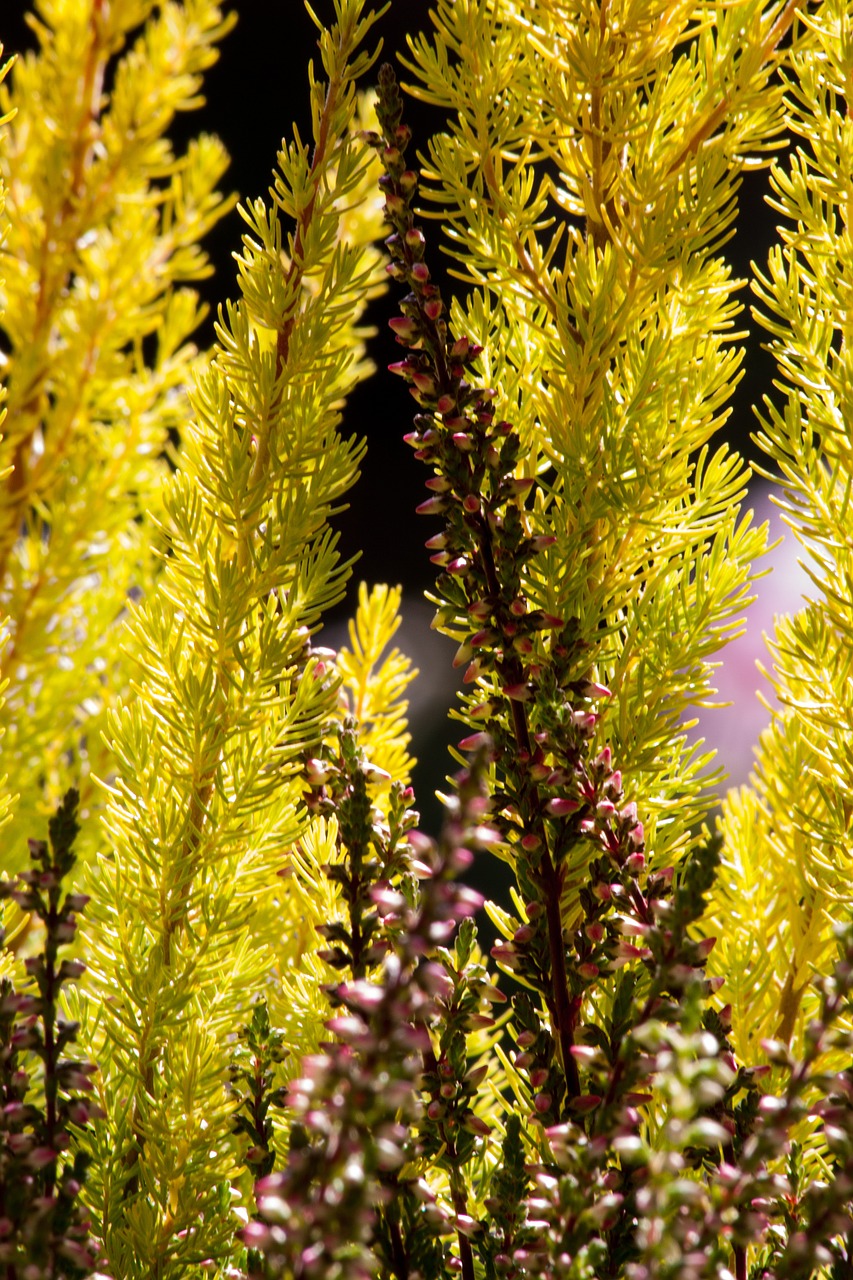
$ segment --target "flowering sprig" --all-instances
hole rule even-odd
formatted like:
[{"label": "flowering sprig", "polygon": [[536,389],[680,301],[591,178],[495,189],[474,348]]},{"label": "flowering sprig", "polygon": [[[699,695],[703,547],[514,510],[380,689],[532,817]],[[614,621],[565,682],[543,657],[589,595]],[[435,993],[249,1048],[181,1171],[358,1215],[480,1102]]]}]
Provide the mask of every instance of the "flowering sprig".
[{"label": "flowering sprig", "polygon": [[78,914],[89,900],[87,895],[62,891],[77,859],[72,847],[79,829],[76,819],[78,794],[70,789],[49,825],[49,842],[29,841],[31,867],[11,881],[0,881],[0,898],[10,898],[43,925],[43,950],[25,961],[28,985],[19,991],[7,978],[0,985],[0,1260],[9,1276],[21,1274],[28,1280],[94,1275],[100,1251],[89,1235],[89,1221],[79,1197],[89,1158],[81,1147],[67,1157],[73,1135],[104,1114],[92,1100],[94,1063],[62,1056],[76,1038],[79,1025],[61,1018],[60,1001],[63,985],[79,978],[86,967],[76,959],[59,959],[59,950],[74,942]]},{"label": "flowering sprig", "polygon": [[[386,772],[366,758],[358,740],[357,724],[352,717],[346,717],[338,732],[336,744],[325,746],[306,762],[306,775],[310,788],[305,799],[310,811],[336,820],[338,858],[324,869],[329,880],[338,886],[347,915],[347,922],[330,922],[319,927],[319,931],[330,945],[319,953],[323,961],[357,981],[363,978],[380,962],[400,929],[396,907],[401,890],[400,881],[409,870],[411,853],[407,840],[417,823],[417,814],[409,808],[414,796],[411,788],[394,784],[385,813],[374,804],[371,790],[378,783],[391,781]],[[410,874],[409,891],[414,884]]]},{"label": "flowering sprig", "polygon": [[380,68],[377,112],[382,134],[367,135],[383,162],[386,218],[391,224],[389,273],[410,288],[390,326],[410,354],[390,368],[405,379],[421,409],[409,439],[419,457],[437,472],[426,484],[432,496],[418,508],[422,514],[444,516],[445,529],[427,542],[440,569],[438,625],[462,639],[454,663],[464,667],[467,684],[487,678],[494,693],[467,712],[476,731],[459,744],[461,751],[476,749],[488,741],[497,779],[494,798],[495,824],[515,854],[518,887],[531,904],[526,920],[496,958],[520,972],[546,1001],[564,1086],[556,1086],[558,1106],[580,1095],[580,1081],[572,1053],[583,991],[597,974],[592,954],[594,939],[578,934],[576,950],[567,950],[562,907],[569,866],[579,842],[592,842],[631,883],[627,891],[637,905],[637,879],[644,868],[643,829],[633,805],[624,803],[620,772],[612,767],[609,749],[590,759],[590,743],[598,717],[596,704],[610,692],[590,677],[577,623],[529,608],[524,591],[526,564],[556,538],[529,533],[529,507],[538,480],[516,474],[521,455],[520,438],[510,423],[495,416],[493,389],[476,387],[469,374],[481,348],[464,336],[451,340],[440,293],[425,261],[425,241],[411,208],[419,179],[404,159],[411,132],[402,122],[402,102],[392,68]]},{"label": "flowering sprig", "polygon": [[251,1020],[242,1030],[241,1041],[232,1069],[231,1090],[241,1101],[234,1120],[234,1131],[246,1136],[248,1143],[243,1160],[256,1179],[268,1175],[272,1170],[275,1158],[273,1143],[274,1130],[270,1109],[284,1107],[285,1090],[274,1084],[276,1069],[287,1055],[283,1034],[271,1027],[268,1008],[264,1001],[260,1001],[253,1007]]},{"label": "flowering sprig", "polygon": [[[438,999],[448,993],[447,968],[428,957],[451,940],[458,924],[480,905],[480,897],[454,880],[473,861],[469,846],[483,836],[482,756],[458,785],[459,802],[438,847],[422,836],[407,843],[406,892],[387,882],[374,883],[366,896],[374,902],[378,921],[393,918],[393,940],[369,974],[331,987],[328,995],[341,1010],[325,1023],[336,1039],[303,1061],[303,1075],[291,1083],[288,1101],[295,1114],[286,1168],[257,1183],[258,1219],[243,1230],[244,1243],[263,1256],[267,1275],[289,1274],[300,1280],[324,1280],[328,1275],[359,1280],[374,1273],[376,1254],[385,1255],[388,1267],[396,1276],[416,1276],[420,1261],[443,1256],[440,1238],[456,1235],[462,1273],[474,1280],[466,1216],[442,1211],[433,1192],[421,1180],[398,1177],[404,1165],[418,1159],[423,1150],[414,1135],[422,1115],[421,1090],[424,1063],[433,1053],[430,1029],[438,1018]],[[340,961],[345,945],[361,963],[364,953],[351,949],[356,930],[334,936],[333,961]],[[359,769],[358,755],[351,738],[341,756]],[[408,815],[401,824],[410,831],[417,815]],[[415,896],[410,893],[416,879],[420,886]],[[362,901],[352,891],[349,902]],[[361,914],[349,918],[362,924]]]}]

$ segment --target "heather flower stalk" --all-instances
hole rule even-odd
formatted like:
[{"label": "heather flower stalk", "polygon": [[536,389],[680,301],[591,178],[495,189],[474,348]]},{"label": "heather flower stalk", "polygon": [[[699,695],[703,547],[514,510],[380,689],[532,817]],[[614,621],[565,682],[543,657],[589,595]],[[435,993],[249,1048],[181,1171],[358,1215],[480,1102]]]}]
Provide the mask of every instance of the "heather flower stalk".
[{"label": "heather flower stalk", "polygon": [[30,868],[11,881],[0,881],[0,898],[12,900],[44,929],[42,950],[25,960],[26,982],[18,988],[6,977],[0,987],[0,1261],[9,1280],[55,1280],[93,1275],[99,1263],[99,1248],[89,1234],[90,1223],[80,1196],[90,1158],[85,1148],[85,1129],[104,1115],[92,1099],[94,1063],[65,1056],[80,1027],[63,1016],[61,1002],[64,985],[79,980],[86,968],[78,959],[59,959],[60,950],[74,943],[78,913],[87,905],[87,895],[63,891],[77,859],[72,847],[79,830],[76,815],[78,796],[72,789],[49,824],[49,842],[30,840]]},{"label": "heather flower stalk", "polygon": [[[516,476],[522,443],[509,422],[495,419],[493,390],[468,381],[471,367],[482,349],[465,336],[451,340],[438,286],[431,282],[423,237],[411,209],[419,179],[404,161],[411,131],[401,122],[402,102],[391,67],[381,67],[378,114],[383,136],[371,138],[383,161],[386,216],[394,231],[386,242],[393,258],[388,272],[411,288],[391,329],[411,353],[391,369],[405,378],[421,409],[409,440],[420,460],[432,464],[437,474],[426,486],[435,494],[418,508],[425,515],[446,515],[446,531],[430,540],[433,561],[444,570],[437,583],[440,622],[462,638],[453,664],[464,667],[467,684],[491,672],[501,695],[470,709],[479,729],[458,744],[463,751],[488,738],[497,772],[496,824],[506,836],[514,834],[518,885],[530,903],[526,921],[495,957],[542,993],[548,1007],[562,1081],[536,1094],[536,1111],[560,1116],[582,1090],[572,1051],[584,989],[597,976],[595,930],[579,931],[572,959],[567,958],[562,911],[567,852],[580,838],[590,837],[624,878],[629,901],[645,912],[637,878],[645,865],[643,828],[634,806],[622,804],[621,773],[612,767],[609,749],[591,760],[589,745],[598,717],[597,705],[610,692],[589,677],[571,679],[577,664],[577,624],[528,607],[522,584],[526,562],[554,540],[527,533],[524,503],[535,501],[536,478]],[[545,660],[539,638],[545,633],[550,640]]]},{"label": "heather flower stalk", "polygon": [[[428,1153],[416,1133],[429,1119],[439,1123],[454,1155],[455,1118],[423,1115],[421,1092],[429,1077],[425,1063],[442,1072],[433,1052],[431,1029],[442,1020],[438,1002],[452,995],[446,969],[436,958],[481,899],[454,879],[472,863],[471,847],[483,839],[482,753],[457,786],[458,805],[438,846],[413,830],[418,815],[407,811],[398,826],[410,839],[394,851],[393,881],[388,878],[389,859],[372,859],[370,888],[356,894],[353,867],[366,868],[362,849],[354,860],[350,852],[330,873],[348,893],[350,925],[364,914],[372,921],[371,935],[388,928],[394,945],[375,950],[369,976],[352,977],[329,988],[330,1000],[340,1009],[325,1024],[335,1038],[302,1062],[302,1075],[290,1084],[288,1102],[295,1115],[285,1169],[257,1183],[258,1218],[241,1233],[246,1245],[264,1255],[268,1274],[303,1280],[326,1280],[327,1276],[364,1280],[375,1273],[375,1251],[385,1242],[387,1268],[397,1277],[431,1274],[418,1269],[419,1257],[441,1258],[440,1238],[455,1232],[462,1275],[473,1280],[474,1270],[468,1231],[472,1226],[455,1191],[452,1215],[443,1212],[427,1183],[400,1175],[403,1168]],[[347,771],[319,802],[343,811],[341,827],[354,836],[349,802],[365,816],[370,810],[358,801],[364,769],[350,728],[344,727],[341,763]],[[363,953],[355,940],[365,932],[361,928],[321,930],[337,945],[326,958],[340,968],[346,946],[352,963],[362,965]],[[375,849],[382,836],[374,822],[370,843]]]}]

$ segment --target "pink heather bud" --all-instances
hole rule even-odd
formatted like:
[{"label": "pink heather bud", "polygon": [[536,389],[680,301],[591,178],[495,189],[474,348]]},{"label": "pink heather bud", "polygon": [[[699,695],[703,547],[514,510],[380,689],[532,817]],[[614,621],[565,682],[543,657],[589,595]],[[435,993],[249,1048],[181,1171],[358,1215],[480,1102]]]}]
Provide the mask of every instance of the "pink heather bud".
[{"label": "pink heather bud", "polygon": [[530,541],[531,548],[535,553],[546,549],[556,544],[557,540],[556,536],[552,535],[536,535]]},{"label": "pink heather bud", "polygon": [[533,652],[533,644],[529,637],[523,636],[516,636],[511,643],[514,650],[523,656],[527,656]]},{"label": "pink heather bud", "polygon": [[638,921],[626,916],[619,916],[618,920],[620,931],[624,936],[643,937],[647,937],[649,930],[649,926],[642,922]]},{"label": "pink heather bud", "polygon": [[585,685],[584,692],[587,697],[611,698],[612,694],[611,690],[606,686],[597,682],[588,681]]},{"label": "pink heather bud", "polygon": [[482,1119],[472,1114],[468,1114],[463,1121],[463,1128],[472,1133],[479,1136],[486,1137],[491,1134],[491,1127]]},{"label": "pink heather bud", "polygon": [[446,1110],[445,1106],[440,1102],[436,1100],[431,1102],[427,1108],[427,1116],[432,1120],[438,1120],[444,1117]]},{"label": "pink heather bud", "polygon": [[446,548],[448,541],[448,537],[446,533],[439,533],[426,540],[424,546],[430,550],[440,550]]},{"label": "pink heather bud", "polygon": [[481,671],[479,660],[475,658],[469,665],[463,676],[463,683],[473,683],[479,678]]},{"label": "pink heather bud", "polygon": [[415,372],[412,376],[412,381],[417,390],[423,394],[429,396],[434,396],[437,390],[436,382],[432,375],[421,372]]},{"label": "pink heather bud", "polygon": [[552,1103],[552,1095],[548,1093],[538,1093],[534,1098],[534,1107],[537,1113],[541,1114],[550,1110]]},{"label": "pink heather bud", "polygon": [[468,1215],[462,1214],[457,1214],[453,1221],[454,1228],[467,1237],[473,1237],[480,1233],[481,1229],[481,1225]]},{"label": "pink heather bud", "polygon": [[600,901],[609,901],[612,896],[611,886],[604,882],[598,882],[592,886],[592,894]]},{"label": "pink heather bud", "polygon": [[635,960],[649,958],[651,954],[648,948],[640,948],[620,939],[617,949],[616,955],[610,966],[614,970]]},{"label": "pink heather bud", "polygon": [[513,936],[513,944],[518,947],[526,946],[532,939],[536,935],[532,925],[526,924],[520,926],[515,932]]},{"label": "pink heather bud", "polygon": [[518,968],[520,959],[514,947],[508,944],[496,944],[492,948],[490,953],[493,959],[507,968],[512,969]]},{"label": "pink heather bud", "polygon": [[596,809],[597,816],[603,820],[609,819],[615,815],[616,811],[616,807],[611,800],[603,799],[597,804]]},{"label": "pink heather bud", "polygon": [[533,833],[528,833],[522,837],[520,842],[523,849],[529,853],[533,853],[541,847],[542,842],[540,837]]},{"label": "pink heather bud", "polygon": [[631,801],[623,807],[620,813],[621,820],[625,823],[636,823],[637,819],[637,805],[635,801]]},{"label": "pink heather bud", "polygon": [[584,931],[588,939],[595,943],[600,943],[603,939],[605,935],[605,931],[604,927],[599,921],[590,922],[585,926]]},{"label": "pink heather bud", "polygon": [[36,1169],[44,1168],[55,1161],[58,1153],[51,1147],[45,1146],[41,1146],[33,1149],[26,1157],[25,1164],[31,1168]]},{"label": "pink heather bud", "polygon": [[434,321],[438,319],[444,309],[443,304],[440,298],[435,298],[426,302],[423,307],[424,313],[430,321]]},{"label": "pink heather bud", "polygon": [[696,944],[697,952],[700,958],[704,960],[710,955],[715,945],[717,940],[716,936],[711,936],[701,940]]},{"label": "pink heather bud", "polygon": [[485,628],[477,631],[471,638],[470,643],[476,648],[480,648],[487,645],[491,645],[497,637],[495,630],[491,628]]},{"label": "pink heather bud", "polygon": [[481,720],[490,718],[494,710],[494,706],[491,702],[485,701],[474,706],[468,713],[470,718],[476,720]]},{"label": "pink heather bud", "polygon": [[441,1084],[439,1091],[441,1097],[446,1100],[450,1100],[454,1098],[456,1094],[456,1087],[455,1083],[451,1081],[446,1082]]},{"label": "pink heather bud", "polygon": [[569,1106],[571,1110],[581,1114],[586,1114],[597,1108],[601,1104],[601,1099],[600,1095],[589,1094],[577,1096],[569,1100]]},{"label": "pink heather bud", "polygon": [[326,1020],[324,1025],[328,1031],[344,1040],[359,1039],[367,1033],[367,1026],[362,1019],[354,1015],[338,1015]]},{"label": "pink heather bud", "polygon": [[468,642],[461,644],[457,650],[453,658],[452,663],[453,668],[458,668],[470,662],[474,651],[472,645]]},{"label": "pink heather bud", "polygon": [[371,900],[380,910],[380,914],[384,916],[393,912],[400,912],[406,908],[406,900],[402,894],[386,885],[375,885],[370,891]]},{"label": "pink heather bud", "polygon": [[722,1007],[718,1012],[721,1024],[724,1030],[730,1030],[732,1026],[732,1007],[730,1003]]},{"label": "pink heather bud", "polygon": [[451,489],[451,482],[444,476],[434,476],[425,481],[425,487],[436,493],[445,493]]},{"label": "pink heather bud", "polygon": [[394,146],[386,146],[383,151],[383,163],[389,168],[391,168],[400,162],[402,158],[402,154],[398,148]]},{"label": "pink heather bud", "polygon": [[450,350],[450,354],[451,358],[464,360],[468,355],[471,344],[467,336],[462,336],[454,342]]},{"label": "pink heather bud", "polygon": [[613,795],[618,795],[622,789],[622,774],[620,770],[616,770],[609,776],[604,785],[605,791]]},{"label": "pink heather bud", "polygon": [[428,266],[422,262],[417,262],[413,264],[410,272],[412,279],[420,283],[427,283],[430,274]]},{"label": "pink heather bud", "polygon": [[535,484],[535,478],[530,477],[528,478],[515,478],[508,483],[507,488],[509,492],[512,496],[526,496]]},{"label": "pink heather bud", "polygon": [[605,746],[598,755],[595,761],[595,765],[599,768],[609,771],[611,767],[612,757],[611,747]]},{"label": "pink heather bud", "polygon": [[478,750],[482,747],[490,748],[492,744],[492,739],[489,734],[481,731],[469,735],[461,740],[458,744],[459,750],[466,751],[474,751]]},{"label": "pink heather bud", "polygon": [[416,228],[411,228],[404,234],[404,240],[407,247],[413,250],[423,250],[425,246],[425,240],[422,232]]},{"label": "pink heather bud", "polygon": [[541,1090],[548,1080],[549,1073],[548,1068],[540,1067],[533,1070],[530,1074],[530,1083],[532,1088],[536,1091]]},{"label": "pink heather bud", "polygon": [[389,371],[396,375],[404,377],[406,380],[411,381],[413,376],[414,371],[412,366],[408,360],[403,360],[390,363],[387,367]]},{"label": "pink heather bud", "polygon": [[419,335],[419,328],[416,321],[412,318],[408,317],[393,317],[388,322],[389,327],[393,330],[395,334],[406,342],[414,341]]},{"label": "pink heather bud", "polygon": [[644,843],[644,827],[642,823],[638,822],[631,830],[628,837],[632,844],[639,846]]},{"label": "pink heather bud", "polygon": [[593,1046],[585,1045],[572,1045],[569,1051],[571,1055],[575,1060],[583,1065],[590,1066],[600,1059],[601,1055],[599,1050]]},{"label": "pink heather bud", "polygon": [[516,597],[511,603],[508,610],[516,617],[524,617],[527,612],[527,605],[525,600],[521,597]]},{"label": "pink heather bud", "polygon": [[[496,828],[487,824],[481,824],[474,827],[469,833],[469,842],[481,848],[492,849],[504,843],[503,837]],[[462,888],[459,892],[463,894],[475,892]],[[482,902],[475,908],[478,909]]]},{"label": "pink heather bud", "polygon": [[[471,915],[477,912],[482,907],[485,900],[483,896],[479,891],[464,885],[455,885],[453,908],[455,914]],[[485,830],[483,827],[476,830]]]},{"label": "pink heather bud", "polygon": [[429,556],[430,563],[442,568],[447,566],[451,558],[451,554],[448,552],[439,552]]},{"label": "pink heather bud", "polygon": [[579,729],[588,730],[592,730],[597,723],[598,717],[595,713],[582,711],[574,711],[572,717],[573,722]]},{"label": "pink heather bud", "polygon": [[530,686],[526,683],[519,683],[502,687],[502,691],[504,695],[514,701],[522,702],[528,700],[531,695]]},{"label": "pink heather bud", "polygon": [[468,558],[464,556],[459,556],[449,562],[447,569],[450,574],[460,576],[467,572],[470,565]]},{"label": "pink heather bud", "polygon": [[551,815],[557,817],[563,817],[575,812],[580,808],[579,802],[568,797],[555,797],[546,804],[546,811]]},{"label": "pink heather bud", "polygon": [[447,505],[443,498],[439,497],[433,497],[423,502],[416,507],[416,514],[429,515],[441,514],[447,509]]},{"label": "pink heather bud", "polygon": [[643,871],[646,862],[644,854],[640,853],[633,853],[625,860],[625,867],[629,874],[637,875]]},{"label": "pink heather bud", "polygon": [[330,776],[332,772],[331,765],[320,759],[312,757],[306,761],[305,770],[306,777],[313,787],[323,785]]},{"label": "pink heather bud", "polygon": [[529,772],[532,779],[536,781],[542,781],[551,775],[552,770],[549,765],[541,761],[533,763],[529,768]]},{"label": "pink heather bud", "polygon": [[538,1037],[536,1033],[530,1030],[523,1030],[517,1037],[517,1042],[520,1047],[524,1049],[530,1048],[536,1041]]},{"label": "pink heather bud", "polygon": [[484,600],[479,600],[470,604],[467,609],[468,614],[474,621],[484,621],[491,617],[492,609],[488,601]]},{"label": "pink heather bud", "polygon": [[578,967],[578,973],[584,978],[588,980],[593,980],[599,976],[600,972],[599,966],[591,962],[583,962]]},{"label": "pink heather bud", "polygon": [[452,441],[455,447],[462,452],[468,453],[472,451],[474,447],[474,441],[470,436],[463,432],[455,432],[452,436]]},{"label": "pink heather bud", "polygon": [[465,1025],[466,1029],[471,1031],[480,1030],[491,1030],[496,1024],[494,1018],[485,1015],[476,1014],[468,1016],[465,1020]]},{"label": "pink heather bud", "polygon": [[455,407],[455,401],[454,397],[444,392],[438,399],[436,407],[438,412],[443,415],[451,414]]},{"label": "pink heather bud", "polygon": [[[398,180],[400,188],[404,195],[409,196],[413,193],[417,186],[418,182],[417,174],[411,170],[404,170]],[[420,279],[416,275],[415,279]],[[423,264],[414,264],[417,266]],[[414,277],[414,268],[412,273]]]},{"label": "pink heather bud", "polygon": [[467,494],[463,500],[462,505],[464,510],[469,514],[474,514],[480,511],[480,500],[478,496],[474,494]]}]

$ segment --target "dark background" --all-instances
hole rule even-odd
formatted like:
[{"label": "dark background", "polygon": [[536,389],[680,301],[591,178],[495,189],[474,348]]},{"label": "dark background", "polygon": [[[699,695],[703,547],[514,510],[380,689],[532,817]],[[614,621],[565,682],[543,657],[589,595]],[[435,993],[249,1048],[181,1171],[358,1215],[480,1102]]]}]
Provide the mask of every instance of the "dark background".
[{"label": "dark background", "polygon": [[[425,495],[423,470],[401,438],[411,424],[412,404],[400,380],[385,373],[383,366],[400,355],[386,328],[392,300],[387,297],[374,304],[372,318],[379,329],[373,353],[380,372],[352,395],[344,427],[367,436],[368,453],[360,482],[352,494],[350,511],[340,519],[344,555],[362,550],[345,611],[330,623],[330,642],[343,639],[342,617],[351,609],[358,578],[404,585],[406,626],[400,638],[401,647],[414,657],[423,674],[412,690],[414,749],[422,762],[415,780],[425,824],[434,828],[439,818],[431,797],[450,765],[445,745],[454,728],[445,721],[454,686],[449,660],[454,649],[427,628],[432,611],[423,602],[423,591],[434,578],[422,541],[436,529],[414,515],[414,507]],[[241,0],[238,24],[221,47],[221,59],[206,77],[204,109],[179,117],[172,132],[179,149],[201,129],[219,134],[233,159],[224,186],[246,199],[265,193],[281,142],[296,121],[303,138],[310,137],[307,61],[313,55],[320,75],[317,32],[299,0]],[[750,258],[762,264],[774,235],[774,216],[764,203],[766,172],[744,178],[738,234],[727,248],[737,276],[748,277]],[[728,429],[729,441],[749,456],[756,456],[748,435],[755,425],[750,406],[769,388],[775,365],[753,336]],[[216,271],[203,290],[212,310],[236,290],[232,254],[239,248],[242,223],[236,211],[217,227],[206,243]],[[377,29],[385,43],[384,58],[405,49],[405,33],[428,24],[429,0],[395,0]],[[23,18],[28,5],[19,0],[0,0],[0,35],[7,54],[33,47],[35,41]],[[412,102],[407,117],[420,146],[439,121],[430,109]],[[328,22],[334,13],[331,0],[315,0],[315,12]],[[210,319],[197,339],[203,347],[213,339]]]}]

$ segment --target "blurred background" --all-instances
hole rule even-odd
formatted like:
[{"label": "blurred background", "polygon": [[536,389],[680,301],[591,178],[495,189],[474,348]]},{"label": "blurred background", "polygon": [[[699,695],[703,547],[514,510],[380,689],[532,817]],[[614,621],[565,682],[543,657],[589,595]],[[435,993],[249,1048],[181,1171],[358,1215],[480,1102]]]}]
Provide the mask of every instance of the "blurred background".
[{"label": "blurred background", "polygon": [[[400,356],[387,328],[388,298],[375,305],[371,317],[378,328],[373,353],[379,372],[351,397],[344,428],[367,436],[368,454],[348,512],[339,520],[344,555],[362,551],[346,606],[330,620],[322,642],[335,645],[343,640],[359,579],[403,585],[405,621],[396,641],[421,670],[410,696],[414,752],[419,760],[415,784],[424,827],[436,830],[441,810],[433,795],[452,767],[446,744],[460,736],[446,717],[457,684],[450,662],[455,646],[429,629],[433,609],[423,598],[435,575],[422,542],[435,530],[413,514],[415,505],[423,499],[425,472],[401,437],[410,429],[413,404],[399,379],[384,374],[384,365]],[[316,54],[317,33],[300,0],[239,0],[239,23],[223,44],[221,60],[206,76],[204,108],[177,120],[173,133],[179,150],[200,130],[221,136],[233,160],[225,185],[245,200],[266,192],[281,140],[297,124],[303,138],[310,137],[307,63]],[[698,732],[717,748],[732,785],[747,781],[754,744],[769,715],[756,696],[760,688],[769,697],[769,687],[756,668],[756,661],[767,657],[761,633],[771,630],[774,612],[795,611],[806,580],[798,566],[796,545],[790,535],[764,562],[770,572],[757,583],[758,600],[748,613],[746,635],[723,651],[718,683],[721,699],[732,706],[703,713]],[[747,277],[751,259],[762,265],[774,236],[774,215],[764,202],[768,176],[762,172],[745,176],[737,235],[727,248],[737,276]],[[770,391],[776,363],[761,347],[761,339],[747,313],[740,319],[752,329],[745,367],[726,432],[728,442],[749,458],[760,457],[749,437],[756,423],[750,406]],[[206,244],[216,271],[202,288],[212,312],[235,290],[232,254],[239,249],[243,223],[235,211],[217,227]],[[429,0],[395,0],[378,27],[388,58],[405,49],[405,34],[429,23]],[[22,0],[0,0],[0,35],[5,55],[35,47],[35,39],[24,18],[30,6]],[[755,479],[749,494],[758,522],[770,518],[776,537],[785,532],[769,501],[768,485]],[[412,102],[407,118],[420,145],[441,120],[430,108]],[[332,18],[332,0],[315,0],[315,11],[324,21]],[[200,347],[213,341],[211,316],[198,336]]]}]

